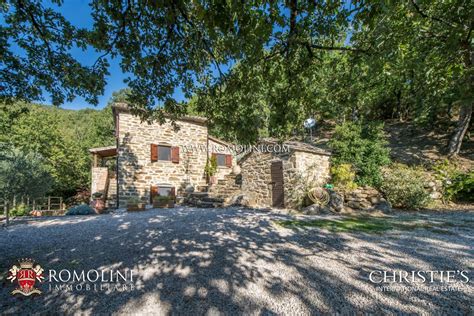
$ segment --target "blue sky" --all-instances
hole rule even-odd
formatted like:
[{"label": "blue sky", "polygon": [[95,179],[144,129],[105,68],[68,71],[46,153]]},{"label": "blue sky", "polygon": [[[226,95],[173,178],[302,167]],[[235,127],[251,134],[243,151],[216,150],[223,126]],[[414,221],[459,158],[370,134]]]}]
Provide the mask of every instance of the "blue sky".
[{"label": "blue sky", "polygon": [[[94,108],[99,109],[105,107],[113,92],[127,86],[123,81],[127,77],[121,70],[118,59],[111,60],[109,59],[110,66],[109,70],[110,74],[107,78],[107,84],[103,95],[99,97],[99,102],[98,106],[93,106],[78,96],[74,101],[65,103],[60,107],[67,109],[75,109]],[[73,24],[77,26],[87,27],[91,27],[93,22],[89,5],[90,0],[66,0],[58,10]],[[86,65],[92,65],[96,59],[100,54],[92,50],[84,51],[77,49],[72,51],[73,56]],[[45,95],[46,103],[50,104],[49,96]],[[53,6],[57,8],[54,4]]]}]

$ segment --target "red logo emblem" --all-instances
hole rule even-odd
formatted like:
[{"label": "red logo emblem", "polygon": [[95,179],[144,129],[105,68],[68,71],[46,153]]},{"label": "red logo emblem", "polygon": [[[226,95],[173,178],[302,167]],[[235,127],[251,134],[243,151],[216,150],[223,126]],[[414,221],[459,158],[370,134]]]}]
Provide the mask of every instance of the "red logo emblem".
[{"label": "red logo emblem", "polygon": [[43,272],[44,271],[39,264],[34,264],[35,262],[31,259],[22,259],[18,261],[19,267],[17,265],[13,265],[9,272],[9,276],[6,278],[13,282],[17,280],[19,287],[11,292],[12,295],[17,294],[21,294],[25,296],[29,296],[33,294],[41,294],[42,292],[38,289],[34,287],[36,281],[41,282],[44,280]]}]

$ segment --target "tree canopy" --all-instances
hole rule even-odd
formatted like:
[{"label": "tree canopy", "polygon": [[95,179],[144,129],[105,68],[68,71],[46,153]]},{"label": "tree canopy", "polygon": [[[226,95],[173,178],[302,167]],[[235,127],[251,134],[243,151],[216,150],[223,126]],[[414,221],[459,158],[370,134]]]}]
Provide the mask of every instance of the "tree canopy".
[{"label": "tree canopy", "polygon": [[[0,2],[5,23],[0,26],[1,59],[0,74],[0,96],[7,100],[39,100],[44,90],[51,94],[55,105],[79,95],[94,103],[103,91],[110,57],[119,58],[122,70],[130,75],[126,80],[131,90],[127,99],[135,112],[145,119],[163,119],[165,112],[176,117],[185,114],[188,108],[173,96],[180,89],[188,99],[195,98],[195,108],[208,116],[215,127],[231,137],[251,141],[264,133],[285,138],[291,135],[302,117],[309,115],[331,116],[337,119],[356,119],[361,116],[383,118],[387,116],[424,122],[460,111],[449,147],[449,154],[457,154],[470,123],[472,113],[473,69],[472,35],[474,4],[467,0],[432,1],[428,0],[393,1],[336,1],[314,2],[293,0],[285,1],[168,1],[160,2],[91,0],[93,26],[89,28],[76,27],[67,21],[55,7],[47,7],[38,0],[5,0]],[[97,50],[101,55],[91,65],[84,65],[73,58],[70,52],[72,47]]]}]

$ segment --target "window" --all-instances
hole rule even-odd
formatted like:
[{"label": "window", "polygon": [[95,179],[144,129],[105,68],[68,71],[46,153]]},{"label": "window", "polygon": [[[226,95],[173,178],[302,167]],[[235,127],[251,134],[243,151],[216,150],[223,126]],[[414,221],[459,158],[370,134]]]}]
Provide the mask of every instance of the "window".
[{"label": "window", "polygon": [[224,154],[216,154],[217,165],[220,166],[226,166],[226,155]]},{"label": "window", "polygon": [[158,195],[163,196],[172,196],[175,194],[171,191],[173,191],[173,188],[171,187],[158,187]]},{"label": "window", "polygon": [[169,146],[164,146],[158,145],[158,160],[162,160],[171,161],[171,147]]}]

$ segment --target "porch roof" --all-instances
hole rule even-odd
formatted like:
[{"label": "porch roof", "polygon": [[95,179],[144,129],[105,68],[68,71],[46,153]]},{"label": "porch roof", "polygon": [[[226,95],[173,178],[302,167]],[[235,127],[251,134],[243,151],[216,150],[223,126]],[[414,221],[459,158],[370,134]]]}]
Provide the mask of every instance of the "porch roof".
[{"label": "porch roof", "polygon": [[101,157],[111,157],[117,155],[117,150],[116,146],[108,146],[106,147],[90,148],[89,151],[91,154],[100,156]]}]

